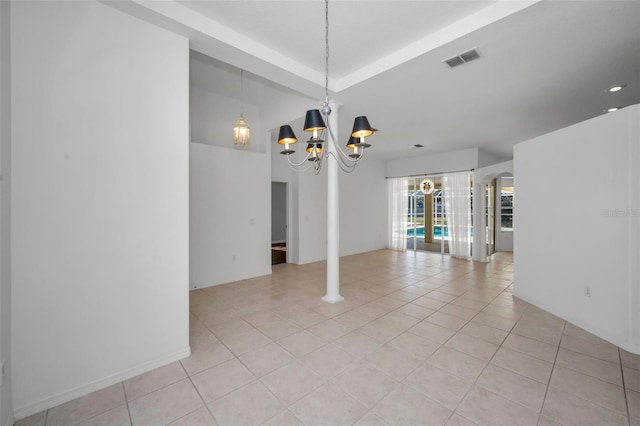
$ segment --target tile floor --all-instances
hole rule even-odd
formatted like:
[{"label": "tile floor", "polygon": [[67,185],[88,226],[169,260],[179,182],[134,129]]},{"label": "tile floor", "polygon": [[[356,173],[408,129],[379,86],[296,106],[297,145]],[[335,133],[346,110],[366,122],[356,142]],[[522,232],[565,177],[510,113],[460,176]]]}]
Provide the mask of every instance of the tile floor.
[{"label": "tile floor", "polygon": [[17,426],[126,425],[351,425],[640,425],[640,357],[626,352],[550,314],[512,296],[512,255],[497,253],[487,265],[426,253],[401,253],[383,250],[341,258],[342,303],[328,305],[319,299],[324,293],[325,263],[302,265],[275,265],[272,275],[191,292],[191,357],[19,421]]}]

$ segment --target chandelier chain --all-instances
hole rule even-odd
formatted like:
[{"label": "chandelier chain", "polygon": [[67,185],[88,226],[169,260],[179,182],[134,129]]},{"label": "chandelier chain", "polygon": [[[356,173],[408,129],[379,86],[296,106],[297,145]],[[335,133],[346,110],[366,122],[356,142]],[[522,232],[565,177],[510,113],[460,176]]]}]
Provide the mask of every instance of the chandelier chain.
[{"label": "chandelier chain", "polygon": [[328,90],[329,68],[329,17],[328,0],[325,0],[325,103],[329,104],[328,103]]},{"label": "chandelier chain", "polygon": [[[292,162],[290,157],[295,151],[290,149],[290,145],[298,141],[289,125],[281,126],[277,144],[285,145],[285,149],[280,153],[287,156],[287,160],[290,166],[295,170],[302,166],[306,161],[310,161],[317,175],[320,171],[324,157],[333,157],[341,170],[348,173],[353,172],[357,163],[364,157],[364,149],[372,146],[364,142],[364,138],[378,130],[371,128],[366,116],[356,117],[353,129],[346,147],[353,150],[353,154],[347,155],[336,143],[337,139],[329,119],[331,108],[329,104],[329,61],[330,57],[329,34],[329,0],[324,0],[325,6],[325,79],[324,83],[325,97],[321,109],[308,110],[305,119],[305,131],[313,132],[313,136],[308,142],[307,149],[308,155],[299,163]],[[328,143],[323,151],[322,144],[326,139]],[[304,167],[305,170],[311,167]],[[322,118],[318,117],[320,113]]]}]

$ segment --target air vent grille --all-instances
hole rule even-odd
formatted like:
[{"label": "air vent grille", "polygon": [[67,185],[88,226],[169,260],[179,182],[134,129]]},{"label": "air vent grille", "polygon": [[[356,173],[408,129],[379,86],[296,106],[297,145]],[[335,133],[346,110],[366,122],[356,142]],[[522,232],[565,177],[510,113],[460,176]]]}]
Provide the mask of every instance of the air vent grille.
[{"label": "air vent grille", "polygon": [[473,60],[478,59],[480,56],[477,50],[474,49],[460,54],[460,56],[465,62],[469,62]]},{"label": "air vent grille", "polygon": [[465,63],[463,59],[459,56],[456,56],[446,60],[445,61],[450,68],[453,68],[457,66],[461,65]]},{"label": "air vent grille", "polygon": [[462,53],[458,55],[445,60],[444,62],[451,68],[453,68],[471,61],[480,58],[480,55],[477,49],[472,49]]}]

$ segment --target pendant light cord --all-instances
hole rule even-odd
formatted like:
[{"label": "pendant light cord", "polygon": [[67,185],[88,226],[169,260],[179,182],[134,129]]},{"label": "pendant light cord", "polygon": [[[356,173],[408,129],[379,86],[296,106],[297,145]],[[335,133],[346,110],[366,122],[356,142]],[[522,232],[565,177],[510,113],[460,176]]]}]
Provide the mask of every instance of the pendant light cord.
[{"label": "pendant light cord", "polygon": [[243,116],[244,104],[244,99],[243,80],[243,69],[241,69],[241,116]]}]

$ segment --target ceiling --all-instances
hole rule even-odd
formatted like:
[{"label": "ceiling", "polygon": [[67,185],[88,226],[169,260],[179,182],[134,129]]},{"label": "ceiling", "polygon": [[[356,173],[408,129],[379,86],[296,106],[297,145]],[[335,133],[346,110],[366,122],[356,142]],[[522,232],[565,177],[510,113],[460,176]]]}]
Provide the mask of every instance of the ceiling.
[{"label": "ceiling", "polygon": [[[340,102],[340,134],[348,134],[354,116],[367,115],[373,126],[382,130],[369,139],[373,146],[368,155],[387,160],[478,147],[499,159],[511,159],[514,144],[605,113],[606,108],[640,103],[640,1],[365,1],[329,0],[330,49],[329,76],[330,97]],[[209,69],[219,67],[230,80],[236,67],[243,68],[250,83],[245,88],[245,102],[265,106],[265,100],[292,101],[297,107],[301,98],[308,99],[310,109],[318,106],[317,100],[324,98],[324,1],[312,0],[282,1],[257,0],[253,1],[144,1],[132,0],[112,6],[189,37],[192,49],[210,57]],[[452,69],[442,61],[474,47],[482,58]],[[619,83],[627,86],[617,93],[608,93],[606,89]],[[229,81],[216,87],[223,92],[238,84]],[[295,116],[281,116],[281,122],[289,122],[304,114],[303,110]],[[197,77],[200,85],[208,85],[206,72]],[[409,149],[412,144],[422,144],[425,148]]]}]

